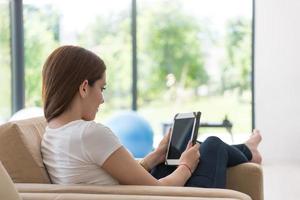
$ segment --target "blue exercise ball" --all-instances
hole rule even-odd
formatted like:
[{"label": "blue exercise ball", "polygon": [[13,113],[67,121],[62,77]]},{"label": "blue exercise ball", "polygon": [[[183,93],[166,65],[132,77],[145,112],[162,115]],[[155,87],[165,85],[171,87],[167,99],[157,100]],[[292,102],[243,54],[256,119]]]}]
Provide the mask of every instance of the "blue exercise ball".
[{"label": "blue exercise ball", "polygon": [[152,151],[153,147],[153,131],[149,123],[141,116],[137,112],[131,111],[125,111],[127,112],[122,112],[115,115],[110,118],[106,123],[106,124],[119,138],[122,144],[132,153],[135,158],[142,158]]}]

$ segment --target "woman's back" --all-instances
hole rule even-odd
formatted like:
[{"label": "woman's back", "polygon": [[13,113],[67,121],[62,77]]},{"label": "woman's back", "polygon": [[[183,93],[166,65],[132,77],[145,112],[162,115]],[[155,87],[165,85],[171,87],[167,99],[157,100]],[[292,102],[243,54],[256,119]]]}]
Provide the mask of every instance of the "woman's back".
[{"label": "woman's back", "polygon": [[118,182],[100,167],[105,161],[114,151],[118,149],[121,145],[117,137],[106,127],[98,123],[92,121],[76,120],[54,129],[47,127],[41,145],[43,160],[48,170],[50,176],[53,183],[64,184],[74,184],[79,183],[94,184],[109,185],[118,184]]}]

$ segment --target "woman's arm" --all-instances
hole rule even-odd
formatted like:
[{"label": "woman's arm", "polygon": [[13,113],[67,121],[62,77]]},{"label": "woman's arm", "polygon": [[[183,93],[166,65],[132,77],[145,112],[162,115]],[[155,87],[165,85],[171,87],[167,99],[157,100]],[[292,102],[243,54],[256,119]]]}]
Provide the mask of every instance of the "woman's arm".
[{"label": "woman's arm", "polygon": [[167,150],[168,145],[172,129],[170,128],[168,132],[169,133],[166,133],[164,137],[160,142],[158,146],[155,150],[151,152],[144,158],[140,161],[140,165],[141,163],[147,171],[149,171],[156,166],[161,163],[165,162]]},{"label": "woman's arm", "polygon": [[141,160],[139,160],[139,164],[141,164],[147,171],[151,171],[151,169],[152,169],[156,166],[160,164],[165,162],[166,157],[165,156],[166,153],[162,153],[165,155],[162,155],[157,149],[151,152],[145,157]]},{"label": "woman's arm", "polygon": [[[120,148],[110,155],[101,167],[106,171],[113,177],[118,180],[120,184],[129,185],[154,185],[177,186],[183,186],[189,178],[191,174],[188,168],[184,165],[180,165],[173,173],[168,176],[158,180],[156,179],[150,174],[140,165],[136,161],[128,151],[124,147],[120,147]],[[191,160],[195,160],[199,159],[199,155],[197,159],[197,152],[193,149],[199,149],[199,146],[195,147],[195,146],[191,147],[185,151],[185,160],[187,159]],[[197,161],[190,161],[187,163],[195,162]],[[190,167],[194,170],[195,167]]]}]

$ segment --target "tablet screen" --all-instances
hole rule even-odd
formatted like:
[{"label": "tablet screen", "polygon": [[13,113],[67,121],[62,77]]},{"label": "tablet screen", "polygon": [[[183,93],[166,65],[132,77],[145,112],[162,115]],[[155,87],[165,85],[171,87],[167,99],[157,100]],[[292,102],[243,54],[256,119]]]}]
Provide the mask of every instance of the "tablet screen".
[{"label": "tablet screen", "polygon": [[172,136],[168,153],[168,159],[179,159],[181,155],[185,150],[188,143],[191,138],[193,129],[194,123],[195,118],[185,118],[181,119],[175,119],[174,123]]}]

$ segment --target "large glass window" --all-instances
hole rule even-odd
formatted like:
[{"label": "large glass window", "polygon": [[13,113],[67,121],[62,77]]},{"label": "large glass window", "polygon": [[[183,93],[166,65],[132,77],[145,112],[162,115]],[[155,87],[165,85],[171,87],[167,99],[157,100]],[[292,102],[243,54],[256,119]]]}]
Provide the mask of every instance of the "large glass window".
[{"label": "large glass window", "polygon": [[[138,5],[138,43],[139,95],[138,100],[139,110],[152,124],[156,133],[161,133],[163,123],[168,123],[177,112],[202,111],[202,122],[217,124],[222,124],[223,120],[227,118],[233,125],[231,132],[237,137],[243,133],[250,133],[252,121],[251,106],[251,71],[252,19],[252,0],[230,0],[226,1],[214,0],[209,1],[205,0],[139,0]],[[199,130],[203,137],[210,135],[217,135],[231,143],[230,133],[224,128],[207,128]]]},{"label": "large glass window", "polygon": [[41,74],[42,66],[47,56],[57,47],[64,44],[79,45],[89,49],[98,54],[105,62],[107,66],[107,70],[108,84],[105,93],[105,103],[98,117],[103,116],[107,116],[120,109],[130,109],[131,103],[131,45],[130,22],[130,10],[131,0],[125,0],[120,1],[116,0],[107,1],[105,0],[97,0],[75,1],[68,0],[64,1],[56,1],[24,0],[24,7],[25,45],[26,103],[26,107],[37,106],[41,106]]},{"label": "large glass window", "polygon": [[[138,82],[138,112],[148,119],[154,129],[155,135],[160,137],[164,124],[168,124],[176,112],[202,111],[202,122],[222,125],[225,119],[233,124],[232,133],[237,136],[245,135],[251,131],[252,118],[251,85],[252,8],[252,0],[230,0],[226,1],[214,0],[137,0],[137,28]],[[105,98],[106,102],[97,118],[106,118],[121,109],[131,109],[132,95],[131,91],[132,77],[132,67],[131,0],[97,0],[75,1],[67,0],[63,1],[53,0],[42,1],[38,0],[23,0],[25,56],[25,107],[41,106],[41,74],[42,66],[47,56],[57,47],[64,44],[80,45],[93,51],[103,58],[107,65],[108,82]],[[9,18],[8,0],[0,0],[0,18],[1,22],[0,55],[1,84],[0,89],[5,98],[1,98],[0,106],[0,115],[2,120],[10,116],[11,99]],[[208,128],[199,130],[202,136],[216,134],[230,138],[229,131],[224,128]]]},{"label": "large glass window", "polygon": [[11,113],[11,67],[10,44],[10,22],[9,5],[9,1],[7,0],[0,0],[0,92],[1,96],[0,101],[0,124],[5,121],[10,117]]}]

